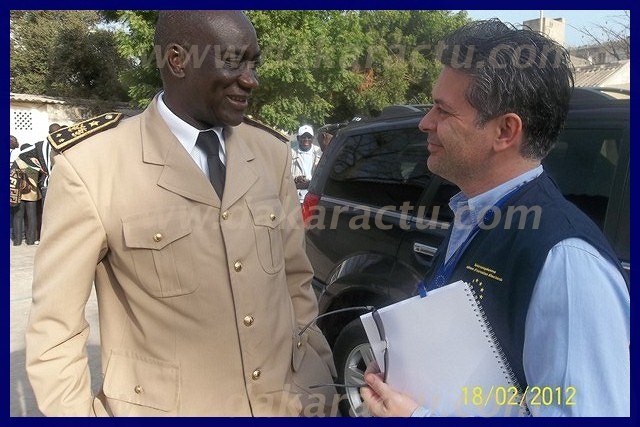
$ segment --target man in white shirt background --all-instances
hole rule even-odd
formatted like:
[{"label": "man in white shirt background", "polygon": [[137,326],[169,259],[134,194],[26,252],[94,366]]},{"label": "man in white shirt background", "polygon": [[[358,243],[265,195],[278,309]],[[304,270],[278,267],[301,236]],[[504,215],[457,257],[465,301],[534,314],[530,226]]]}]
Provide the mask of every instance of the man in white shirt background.
[{"label": "man in white shirt background", "polygon": [[292,162],[291,171],[296,187],[300,203],[303,203],[304,198],[307,193],[310,181],[321,156],[322,152],[319,147],[313,145],[314,131],[310,125],[303,125],[298,129],[297,136],[297,146],[292,149]]}]

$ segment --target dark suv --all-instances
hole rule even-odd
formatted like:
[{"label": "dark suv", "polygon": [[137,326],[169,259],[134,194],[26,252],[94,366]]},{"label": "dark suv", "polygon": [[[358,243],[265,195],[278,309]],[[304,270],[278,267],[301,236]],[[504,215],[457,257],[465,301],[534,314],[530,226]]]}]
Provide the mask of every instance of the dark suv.
[{"label": "dark suv", "polygon": [[[427,152],[426,135],[418,129],[418,123],[428,110],[428,105],[390,106],[377,117],[352,123],[340,130],[326,150],[313,177],[303,210],[307,226],[307,252],[315,271],[313,284],[318,296],[321,313],[351,307],[368,305],[380,307],[415,295],[420,281],[432,264],[436,250],[444,238],[453,216],[447,200],[459,190],[456,186],[430,173],[426,167]],[[629,125],[630,117],[629,92],[597,88],[575,88],[565,128],[553,149],[543,162],[544,168],[555,180],[566,198],[581,208],[601,227],[626,269],[630,269],[629,198]],[[321,318],[318,323],[332,346],[340,382],[361,383],[366,362],[372,355],[357,311],[346,311]],[[348,388],[342,411],[351,415],[366,415],[357,388]]]}]

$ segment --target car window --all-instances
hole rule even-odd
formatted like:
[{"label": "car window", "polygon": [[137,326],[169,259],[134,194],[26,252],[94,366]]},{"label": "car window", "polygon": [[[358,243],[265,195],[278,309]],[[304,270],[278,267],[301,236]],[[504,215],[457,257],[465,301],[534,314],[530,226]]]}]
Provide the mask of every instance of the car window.
[{"label": "car window", "polygon": [[597,224],[602,228],[611,191],[615,171],[618,164],[622,131],[615,129],[604,130],[568,129],[563,132],[555,146],[543,162],[545,169],[556,182],[567,199],[578,206]]},{"label": "car window", "polygon": [[460,191],[458,187],[447,181],[442,180],[436,191],[433,199],[429,201],[429,208],[427,212],[427,216],[425,218],[441,222],[450,223],[454,220],[454,215],[449,206],[449,202],[452,197]]},{"label": "car window", "polygon": [[350,200],[359,203],[376,206],[385,206],[390,205],[398,207],[407,202],[415,206],[425,186],[429,183],[431,176],[426,167],[427,152],[426,145],[426,135],[415,128],[390,130],[350,136],[344,142],[330,171],[325,191],[326,195]]}]

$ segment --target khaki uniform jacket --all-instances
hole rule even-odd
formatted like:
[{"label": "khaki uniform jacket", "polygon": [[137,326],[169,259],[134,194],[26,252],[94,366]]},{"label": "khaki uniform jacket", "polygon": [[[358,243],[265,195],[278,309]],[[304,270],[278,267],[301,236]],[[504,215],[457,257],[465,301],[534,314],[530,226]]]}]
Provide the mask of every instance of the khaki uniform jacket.
[{"label": "khaki uniform jacket", "polygon": [[[122,121],[117,127],[92,136],[59,155],[50,181],[40,247],[36,253],[32,305],[26,338],[26,368],[40,409],[45,415],[182,416],[237,416],[316,415],[323,404],[332,405],[334,389],[321,388],[327,395],[306,389],[311,384],[331,382],[335,370],[327,342],[315,326],[298,339],[299,328],[317,316],[317,302],[310,284],[313,273],[305,252],[300,210],[290,172],[289,147],[261,129],[244,124],[225,130],[227,165],[226,185],[222,203],[209,181],[158,115],[155,100],[142,114]],[[94,281],[98,299],[103,383],[99,394],[92,397],[86,347],[89,330],[83,313]]]}]

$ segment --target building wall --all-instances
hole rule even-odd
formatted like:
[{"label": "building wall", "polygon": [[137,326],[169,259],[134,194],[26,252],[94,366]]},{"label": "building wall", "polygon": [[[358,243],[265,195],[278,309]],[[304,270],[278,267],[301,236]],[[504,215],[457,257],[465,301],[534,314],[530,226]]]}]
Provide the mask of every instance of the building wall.
[{"label": "building wall", "polygon": [[47,105],[41,104],[16,103],[10,106],[10,134],[15,136],[20,144],[29,143],[34,143],[43,139],[48,134],[49,116],[47,109]]},{"label": "building wall", "polygon": [[12,93],[10,97],[10,134],[15,136],[20,143],[33,143],[43,140],[48,134],[48,128],[51,123],[57,123],[63,126],[69,125],[109,111],[118,111],[123,113],[127,116],[138,114],[139,110],[128,109],[126,105],[116,105],[97,102],[72,102],[61,99],[31,95]]},{"label": "building wall", "polygon": [[[549,18],[543,17],[542,20],[543,24],[542,28],[542,32],[550,37],[554,40],[564,46],[566,40],[565,31],[565,22],[564,18]],[[523,22],[523,26],[539,31],[540,27],[540,18],[536,18],[538,19],[528,20]]]}]

